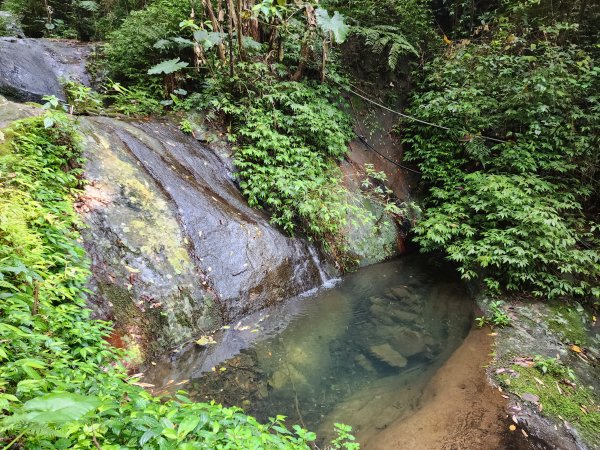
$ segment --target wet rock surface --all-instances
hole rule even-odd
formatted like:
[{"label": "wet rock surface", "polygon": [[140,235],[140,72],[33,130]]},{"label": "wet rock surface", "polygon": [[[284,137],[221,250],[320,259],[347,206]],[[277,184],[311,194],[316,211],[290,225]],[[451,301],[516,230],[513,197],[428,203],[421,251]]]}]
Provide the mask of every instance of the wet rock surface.
[{"label": "wet rock surface", "polygon": [[43,112],[41,109],[36,107],[12,102],[0,95],[0,129],[7,127],[13,121],[42,114]]},{"label": "wet rock surface", "polygon": [[[575,404],[576,411],[582,415],[600,414],[600,333],[591,313],[576,305],[567,305],[520,301],[508,305],[507,310],[511,320],[511,326],[497,330],[494,360],[488,370],[491,380],[509,394],[510,399],[507,411],[516,427],[524,430],[532,447],[536,449],[599,449],[600,442],[590,438],[589,422],[586,433],[578,421],[570,421],[557,412],[549,413],[560,407],[560,399],[579,398],[577,392],[584,388],[589,394],[589,404]],[[571,369],[576,377],[576,383],[566,373],[559,375],[550,383],[546,381],[541,370],[534,367],[536,361],[554,360]],[[546,388],[554,397],[541,398]],[[524,381],[528,376],[531,380],[528,388]],[[556,403],[549,407],[546,401]],[[484,309],[486,304],[483,298],[481,302]]]},{"label": "wet rock surface", "polygon": [[74,41],[46,39],[19,39],[12,37],[1,37],[0,42],[0,94],[18,101],[33,101],[38,102],[46,95],[53,95],[62,100],[66,100],[65,95],[60,83],[60,79],[67,78],[88,85],[90,80],[85,67],[87,57],[92,46]]},{"label": "wet rock surface", "polygon": [[144,353],[155,354],[191,340],[203,332],[321,284],[323,280],[316,254],[305,242],[288,237],[268,223],[267,217],[248,207],[232,180],[230,168],[211,151],[166,122],[123,122],[113,118],[80,118],[79,128],[85,137],[86,177],[88,184],[77,206],[88,226],[83,232],[84,242],[93,263],[92,295],[91,302],[97,317],[114,321],[118,333],[140,344]]}]

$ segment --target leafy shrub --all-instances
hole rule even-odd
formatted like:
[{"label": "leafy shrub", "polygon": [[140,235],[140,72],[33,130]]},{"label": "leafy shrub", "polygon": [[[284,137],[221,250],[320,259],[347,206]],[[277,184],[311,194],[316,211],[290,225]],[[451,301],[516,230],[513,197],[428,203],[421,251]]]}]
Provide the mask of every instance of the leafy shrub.
[{"label": "leafy shrub", "polygon": [[96,40],[104,38],[108,32],[116,29],[126,16],[132,11],[140,8],[146,4],[145,0],[41,0],[4,0],[2,8],[13,12],[22,23],[25,34],[29,37],[48,37],[77,38],[83,40]]},{"label": "leafy shrub", "polygon": [[416,239],[426,251],[441,249],[459,266],[464,278],[472,279],[482,274],[490,288],[511,290],[530,289],[538,296],[559,297],[564,295],[599,296],[600,257],[598,242],[598,224],[585,210],[594,211],[598,200],[598,182],[595,164],[599,155],[598,127],[600,123],[600,111],[598,107],[600,70],[583,50],[573,45],[562,45],[561,27],[547,28],[532,34],[517,36],[509,25],[503,25],[483,42],[455,44],[428,66],[426,79],[420,91],[413,96],[412,111],[422,119],[443,125],[453,131],[412,123],[403,130],[405,141],[410,145],[409,158],[419,162],[427,194],[426,209],[423,220],[415,229]]},{"label": "leafy shrub", "polygon": [[120,81],[133,81],[139,83],[152,78],[146,76],[148,69],[162,61],[185,53],[185,47],[179,48],[154,46],[160,41],[179,36],[180,32],[180,23],[189,17],[192,6],[199,10],[199,1],[181,0],[155,0],[144,9],[132,12],[119,29],[109,35],[109,42],[105,50],[107,68],[111,75]]},{"label": "leafy shrub", "polygon": [[504,308],[504,301],[496,300],[489,303],[489,312],[487,316],[476,317],[476,321],[479,327],[481,327],[487,324],[498,327],[504,327],[510,325],[510,318],[507,314]]},{"label": "leafy shrub", "polygon": [[193,105],[225,114],[233,123],[231,138],[238,143],[234,158],[240,181],[240,186],[250,205],[267,208],[271,214],[272,221],[291,233],[299,229],[312,236],[329,240],[334,247],[339,244],[340,232],[345,223],[348,206],[347,192],[341,185],[341,175],[334,162],[345,154],[352,133],[348,116],[337,107],[338,92],[328,85],[310,82],[279,81],[264,64],[238,64],[235,89],[219,78],[212,79],[207,89],[200,95],[193,95],[186,107]]},{"label": "leafy shrub", "polygon": [[[82,160],[76,137],[67,119],[55,111],[51,126],[44,127],[44,117],[33,118],[14,123],[0,138],[0,248],[0,362],[0,440],[7,449],[17,444],[25,448],[65,448],[114,450],[125,448],[164,449],[235,448],[308,449],[315,435],[296,426],[292,432],[283,427],[283,416],[278,416],[266,424],[260,424],[237,408],[225,408],[220,405],[190,402],[181,391],[173,400],[163,401],[134,385],[119,362],[120,354],[103,340],[111,331],[108,323],[90,319],[90,311],[85,307],[86,284],[89,274],[89,266],[76,229],[80,223],[71,203],[80,192]],[[352,440],[344,428],[341,442],[334,443],[337,449]]]}]

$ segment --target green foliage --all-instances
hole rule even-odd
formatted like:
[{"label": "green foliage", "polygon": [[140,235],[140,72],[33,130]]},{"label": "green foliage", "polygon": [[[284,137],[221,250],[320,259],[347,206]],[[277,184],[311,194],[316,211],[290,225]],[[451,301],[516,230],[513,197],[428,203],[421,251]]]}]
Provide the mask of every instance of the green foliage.
[{"label": "green foliage", "polygon": [[479,327],[481,327],[487,324],[498,327],[504,327],[510,325],[510,319],[506,312],[504,306],[504,302],[499,300],[495,300],[490,302],[489,307],[489,311],[487,315],[476,318],[476,322]]},{"label": "green foliage", "polygon": [[262,425],[238,409],[203,403],[192,403],[181,391],[174,399],[165,401],[155,397],[132,383],[138,379],[128,377],[119,360],[121,355],[103,339],[110,333],[109,323],[91,319],[85,304],[86,286],[90,271],[77,229],[81,224],[73,209],[73,201],[81,191],[82,161],[76,135],[68,118],[55,110],[53,126],[45,127],[42,116],[14,123],[9,130],[4,130],[0,144],[0,263],[0,362],[0,441],[8,448],[17,445],[23,448],[62,448],[115,450],[124,448],[167,449],[232,448],[307,449],[315,435],[299,428],[289,431],[283,425],[284,417],[279,416]]},{"label": "green foliage", "polygon": [[576,380],[575,374],[571,368],[565,365],[557,358],[544,358],[538,355],[534,359],[534,365],[533,367],[540,371],[543,375],[548,374],[552,376],[557,378],[562,379],[568,378],[574,381]]},{"label": "green foliage", "polygon": [[366,177],[361,183],[361,187],[368,197],[384,207],[384,211],[394,217],[400,222],[410,220],[412,223],[420,213],[420,207],[414,202],[402,202],[398,200],[391,189],[386,186],[387,180],[387,176],[385,172],[380,171],[376,171],[373,165],[366,163],[364,167]]},{"label": "green foliage", "polygon": [[376,35],[383,37],[387,34],[391,34],[389,43],[396,42],[404,50],[404,54],[409,54],[413,52],[413,47],[422,50],[428,47],[429,43],[437,37],[434,30],[435,24],[431,8],[431,2],[427,0],[327,0],[322,2],[324,7],[331,9],[337,9],[357,23],[357,27],[352,27],[352,31],[363,35],[373,29],[373,40],[377,39]]},{"label": "green foliage", "polygon": [[427,193],[425,218],[415,227],[416,239],[425,251],[441,249],[457,264],[464,278],[471,279],[482,275],[490,289],[531,290],[535,295],[553,298],[568,295],[599,297],[600,258],[597,226],[592,212],[597,208],[599,183],[595,166],[599,157],[598,127],[600,123],[599,94],[600,69],[586,52],[572,44],[563,45],[562,27],[552,27],[518,36],[510,26],[502,25],[482,42],[453,45],[427,67],[427,76],[421,89],[412,96],[412,110],[419,118],[445,126],[452,131],[407,122],[403,132],[410,159],[418,161]]},{"label": "green foliage", "polygon": [[338,91],[327,85],[309,82],[278,81],[264,64],[238,64],[235,90],[220,78],[215,78],[204,92],[192,96],[186,105],[212,109],[214,113],[223,113],[233,124],[231,138],[238,143],[234,159],[240,181],[240,186],[250,205],[268,208],[273,222],[293,233],[298,228],[312,236],[329,240],[334,246],[345,223],[347,208],[346,191],[341,185],[341,175],[334,162],[345,154],[351,134],[349,118],[337,106]]},{"label": "green foliage", "polygon": [[360,446],[355,440],[354,436],[350,434],[352,432],[352,428],[346,424],[335,423],[334,427],[338,435],[331,443],[331,448],[334,449],[359,450]]},{"label": "green foliage", "polygon": [[9,24],[6,18],[1,16],[0,17],[0,36],[8,36],[10,35],[9,28]]},{"label": "green foliage", "polygon": [[331,34],[333,42],[340,44],[345,41],[350,29],[346,23],[344,16],[337,11],[334,12],[333,16],[329,15],[328,11],[322,8],[318,8],[315,12],[317,24],[324,34]]},{"label": "green foliage", "polygon": [[370,48],[372,52],[378,55],[385,53],[387,54],[387,64],[390,70],[395,71],[401,56],[410,55],[419,56],[417,50],[395,26],[381,25],[377,26],[363,27],[354,27],[353,32],[363,38],[366,46]]},{"label": "green foliage", "polygon": [[132,11],[145,6],[147,0],[5,0],[2,7],[14,13],[22,23],[25,34],[29,37],[47,37],[76,38],[84,40],[96,40],[104,38],[107,33],[117,28],[126,16]]},{"label": "green foliage", "polygon": [[120,28],[109,36],[109,42],[106,48],[105,55],[107,68],[112,77],[121,81],[135,82],[144,84],[144,80],[150,80],[150,77],[144,77],[153,66],[165,60],[179,57],[184,61],[191,57],[192,52],[188,45],[171,45],[177,43],[170,40],[180,36],[180,23],[188,18],[192,7],[201,10],[200,6],[198,1],[180,0],[156,0],[143,10],[132,12]]},{"label": "green foliage", "polygon": [[151,75],[159,74],[163,73],[164,74],[170,74],[178,71],[188,66],[190,63],[180,61],[179,57],[173,59],[164,61],[150,68],[147,73]]},{"label": "green foliage", "polygon": [[67,101],[71,109],[70,113],[80,114],[84,113],[89,114],[98,114],[104,111],[104,100],[103,96],[96,92],[91,88],[80,83],[69,80],[62,84],[67,97]]}]

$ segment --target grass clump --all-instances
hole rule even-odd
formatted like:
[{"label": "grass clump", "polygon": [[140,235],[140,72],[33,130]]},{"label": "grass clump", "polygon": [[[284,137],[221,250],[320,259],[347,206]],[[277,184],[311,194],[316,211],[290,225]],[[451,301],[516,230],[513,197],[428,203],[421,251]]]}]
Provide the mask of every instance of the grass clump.
[{"label": "grass clump", "polygon": [[[291,432],[283,426],[284,417],[279,416],[262,425],[236,408],[225,408],[220,405],[192,402],[180,391],[173,400],[163,401],[133,384],[119,361],[122,355],[103,340],[111,331],[108,323],[91,319],[85,302],[87,281],[90,274],[89,262],[79,242],[79,220],[73,209],[73,201],[82,187],[81,151],[71,120],[55,112],[50,122],[39,117],[16,122],[0,135],[0,315],[0,443],[3,448],[62,448],[115,450],[124,448],[165,449],[238,448],[306,449],[317,436],[297,426]],[[342,442],[331,444],[340,449],[348,439],[340,435]]]}]

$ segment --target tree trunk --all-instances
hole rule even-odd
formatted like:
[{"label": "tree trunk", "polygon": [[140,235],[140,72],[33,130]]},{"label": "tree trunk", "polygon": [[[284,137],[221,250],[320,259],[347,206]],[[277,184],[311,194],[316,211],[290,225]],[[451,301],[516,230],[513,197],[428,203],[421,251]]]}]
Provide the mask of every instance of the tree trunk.
[{"label": "tree trunk", "polygon": [[233,26],[234,20],[233,15],[235,14],[233,8],[232,9],[233,4],[233,0],[227,0],[226,6],[227,6],[228,33],[229,43],[229,66],[230,78],[234,78],[234,62],[233,41]]},{"label": "tree trunk", "polygon": [[326,76],[326,66],[328,58],[328,41],[326,36],[323,40],[322,49],[322,56],[321,77],[321,83],[325,82]]},{"label": "tree trunk", "polygon": [[[217,17],[215,16],[211,1],[212,0],[202,0],[203,5],[208,14],[212,24],[213,32],[222,33],[222,30],[219,24]],[[219,42],[218,46],[218,52],[220,60],[224,63],[226,62],[225,50],[223,44]]]},{"label": "tree trunk", "polygon": [[300,59],[297,70],[292,76],[292,81],[297,81],[302,78],[306,65],[310,57],[311,51],[310,45],[316,33],[316,29],[317,23],[314,8],[308,4],[305,7],[305,12],[307,19],[307,30],[302,41]]},{"label": "tree trunk", "polygon": [[243,39],[244,35],[243,31],[242,14],[242,0],[237,0],[236,5],[236,32],[237,36],[239,57],[241,60],[245,60],[245,50],[243,44]]},{"label": "tree trunk", "polygon": [[[248,22],[247,31],[247,35],[257,42],[261,43],[261,35],[260,31],[259,22],[257,18],[251,16]],[[245,3],[245,9],[251,11],[254,6],[254,0],[246,0]]]}]

